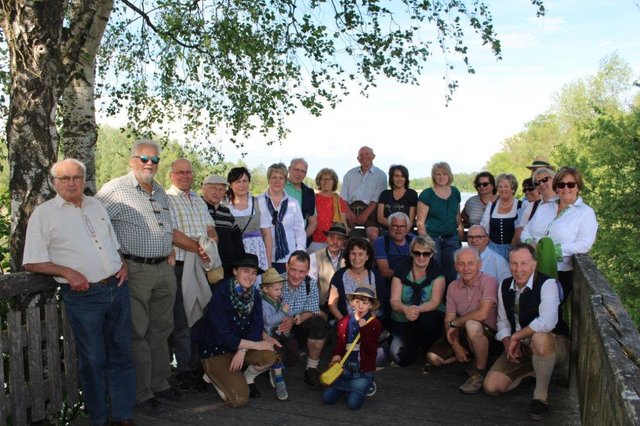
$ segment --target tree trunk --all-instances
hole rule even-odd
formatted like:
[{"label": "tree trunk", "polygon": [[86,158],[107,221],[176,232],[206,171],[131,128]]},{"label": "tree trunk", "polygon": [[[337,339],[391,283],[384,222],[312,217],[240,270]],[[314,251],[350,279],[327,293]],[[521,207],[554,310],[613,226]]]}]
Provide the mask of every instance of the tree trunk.
[{"label": "tree trunk", "polygon": [[29,216],[35,206],[41,203],[51,195],[48,175],[50,167],[57,158],[58,138],[55,122],[57,101],[56,88],[62,67],[59,42],[64,13],[64,0],[49,0],[45,2],[15,1],[2,0],[0,16],[4,33],[9,47],[12,80],[10,101],[6,132],[9,150],[12,232],[10,242],[13,272],[21,269],[25,234]]},{"label": "tree trunk", "polygon": [[102,3],[95,17],[88,36],[83,47],[83,54],[79,56],[70,74],[70,78],[63,94],[60,109],[62,117],[61,144],[61,150],[66,158],[70,157],[78,159],[86,165],[87,171],[85,193],[92,194],[96,193],[95,163],[95,147],[97,140],[97,129],[95,113],[95,67],[97,54],[108,21],[113,7],[113,0],[107,0]]}]

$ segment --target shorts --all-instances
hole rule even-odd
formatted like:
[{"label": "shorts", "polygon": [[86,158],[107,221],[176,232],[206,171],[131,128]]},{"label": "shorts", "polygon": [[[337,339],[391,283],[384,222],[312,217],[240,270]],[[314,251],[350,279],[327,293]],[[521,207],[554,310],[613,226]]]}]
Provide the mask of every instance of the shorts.
[{"label": "shorts", "polygon": [[298,325],[294,325],[291,332],[300,345],[306,345],[307,339],[322,340],[328,338],[328,323],[321,316],[315,315]]},{"label": "shorts", "polygon": [[[428,351],[442,359],[445,360],[455,357],[455,353],[452,347],[449,343],[445,332],[442,335]],[[502,344],[496,341],[495,338],[496,331],[482,322],[484,334],[487,338],[489,342],[489,353],[497,354],[502,349]],[[460,343],[465,349],[471,353],[471,348],[467,337],[465,328],[459,328]]]},{"label": "shorts", "polygon": [[[349,206],[350,210],[357,216],[365,210],[369,205],[361,201],[353,201]],[[365,228],[370,227],[378,227],[377,216],[377,209],[373,209],[373,210],[367,219],[364,225]]]},{"label": "shorts", "polygon": [[[489,371],[495,371],[507,375],[512,382],[530,375],[534,370],[532,362],[532,351],[530,347],[530,340],[523,341],[522,348],[523,355],[519,364],[515,364],[508,360],[506,351],[498,358]],[[569,352],[569,341],[567,337],[560,335],[554,335],[556,343],[556,356],[555,365],[560,364],[565,360]]]}]

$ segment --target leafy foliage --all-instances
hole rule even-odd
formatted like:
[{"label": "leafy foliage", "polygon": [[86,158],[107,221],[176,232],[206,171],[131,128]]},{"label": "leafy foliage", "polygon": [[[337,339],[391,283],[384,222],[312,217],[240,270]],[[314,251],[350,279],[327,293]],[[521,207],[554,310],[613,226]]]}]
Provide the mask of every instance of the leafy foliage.
[{"label": "leafy foliage", "polygon": [[[101,50],[97,69],[103,81],[98,85],[99,93],[108,100],[107,112],[113,115],[125,109],[134,133],[147,136],[152,132],[168,134],[176,123],[182,123],[179,130],[188,136],[191,144],[211,159],[220,153],[211,144],[213,135],[228,133],[231,140],[242,147],[237,137],[257,130],[272,140],[284,138],[287,133],[285,118],[301,107],[318,116],[327,107],[333,107],[354,89],[365,95],[381,76],[414,85],[427,62],[436,52],[444,56],[446,82],[449,88],[448,100],[458,84],[448,74],[461,61],[467,72],[473,73],[467,42],[468,33],[474,34],[500,59],[501,47],[493,27],[492,17],[488,4],[481,0],[438,0],[431,2],[412,0],[397,2],[343,0],[339,2],[322,0],[246,0],[201,2],[190,0],[124,0],[115,6]],[[541,0],[531,0],[539,16],[545,12]]]}]

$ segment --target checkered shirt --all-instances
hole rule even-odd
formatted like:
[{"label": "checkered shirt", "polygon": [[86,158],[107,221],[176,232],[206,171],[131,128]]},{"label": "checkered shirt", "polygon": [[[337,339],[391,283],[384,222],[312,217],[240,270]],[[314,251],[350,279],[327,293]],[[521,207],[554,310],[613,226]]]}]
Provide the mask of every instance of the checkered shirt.
[{"label": "checkered shirt", "polygon": [[296,290],[292,290],[288,284],[287,278],[287,274],[283,272],[282,276],[286,281],[283,283],[282,298],[283,303],[287,303],[290,309],[288,313],[289,316],[294,316],[306,312],[310,312],[316,314],[320,313],[319,302],[319,298],[317,281],[309,276],[309,294],[307,294],[305,280],[303,280]]},{"label": "checkered shirt", "polygon": [[173,226],[167,196],[163,188],[154,181],[152,185],[152,192],[151,197],[140,185],[131,171],[126,175],[112,180],[103,185],[96,197],[106,208],[121,246],[122,253],[140,257],[156,258],[168,256],[172,248],[172,236]]},{"label": "checkered shirt", "polygon": [[[207,235],[207,227],[215,227],[215,223],[208,211],[207,206],[203,199],[197,196],[194,192],[188,191],[183,191],[172,185],[167,191],[170,210],[174,225],[174,228],[180,231],[190,238],[196,238]],[[184,260],[186,251],[174,245],[176,255],[176,259],[180,261]]]}]

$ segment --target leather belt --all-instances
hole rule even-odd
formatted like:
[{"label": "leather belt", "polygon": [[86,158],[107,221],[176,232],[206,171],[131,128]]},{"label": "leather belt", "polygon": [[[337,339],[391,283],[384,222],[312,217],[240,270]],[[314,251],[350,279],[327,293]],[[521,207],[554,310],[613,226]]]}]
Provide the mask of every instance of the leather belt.
[{"label": "leather belt", "polygon": [[154,258],[140,257],[127,254],[123,254],[123,258],[127,260],[129,260],[136,263],[149,264],[153,264],[153,265],[162,263],[162,262],[166,261],[167,257],[158,257]]}]

